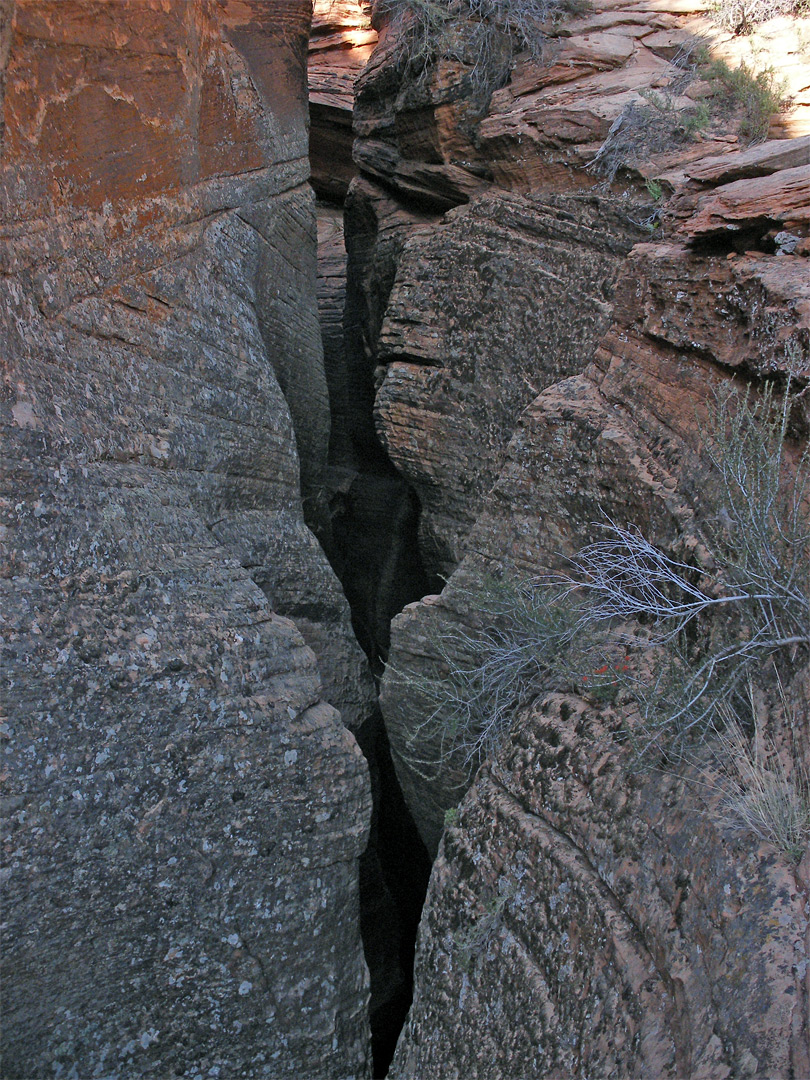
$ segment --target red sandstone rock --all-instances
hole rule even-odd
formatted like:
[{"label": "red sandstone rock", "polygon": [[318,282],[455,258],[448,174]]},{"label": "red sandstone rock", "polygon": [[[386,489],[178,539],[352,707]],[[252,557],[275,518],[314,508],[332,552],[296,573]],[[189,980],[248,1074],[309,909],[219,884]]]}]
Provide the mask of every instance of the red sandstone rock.
[{"label": "red sandstone rock", "polygon": [[765,176],[778,171],[810,164],[810,135],[801,138],[774,140],[756,145],[745,150],[712,158],[702,158],[696,163],[686,168],[685,173],[689,178],[703,183],[726,184],[739,180],[759,176]]},{"label": "red sandstone rock", "polygon": [[693,240],[711,237],[724,232],[739,230],[766,222],[777,223],[786,230],[800,231],[803,236],[810,228],[810,164],[781,170],[767,176],[738,180],[715,189],[708,195],[698,197],[696,211],[680,228],[681,233]]},{"label": "red sandstone rock", "polygon": [[316,498],[323,477],[329,421],[315,298],[315,219],[307,179],[305,56],[310,11],[305,0],[90,3],[19,0],[0,35],[5,72],[5,131],[0,179],[0,567],[4,748],[4,1070],[16,1076],[81,1075],[363,1076],[368,1062],[367,971],[359,938],[357,859],[366,842],[370,809],[368,771],[331,701],[356,725],[367,715],[374,690],[338,584],[303,517],[302,492]]},{"label": "red sandstone rock", "polygon": [[[801,1073],[808,1061],[806,889],[796,880],[789,862],[774,849],[735,839],[719,823],[715,794],[686,776],[639,772],[619,725],[633,719],[576,699],[542,694],[534,706],[519,712],[501,753],[479,775],[440,847],[420,939],[414,1003],[391,1074],[414,1078],[436,1071],[475,1076],[526,1075],[784,1076]],[[549,387],[524,411],[507,451],[504,467],[467,542],[468,554],[440,597],[409,608],[394,624],[391,669],[383,684],[383,707],[406,794],[429,844],[438,843],[444,810],[464,789],[464,771],[413,764],[411,733],[418,732],[422,761],[439,760],[440,726],[426,727],[407,674],[420,674],[453,623],[475,635],[474,595],[484,571],[535,579],[590,539],[601,515],[634,524],[656,544],[676,553],[699,536],[707,489],[699,420],[734,355],[752,373],[772,373],[786,340],[799,349],[799,377],[810,373],[805,316],[787,300],[791,282],[773,273],[785,259],[705,260],[683,248],[646,244],[635,248],[617,290],[613,324],[586,373]],[[801,744],[807,753],[806,709],[797,704]]]},{"label": "red sandstone rock", "polygon": [[319,197],[341,202],[356,171],[352,161],[352,118],[355,81],[365,65],[377,41],[377,34],[370,24],[370,0],[316,0],[309,46],[308,77],[309,81],[311,181]]}]

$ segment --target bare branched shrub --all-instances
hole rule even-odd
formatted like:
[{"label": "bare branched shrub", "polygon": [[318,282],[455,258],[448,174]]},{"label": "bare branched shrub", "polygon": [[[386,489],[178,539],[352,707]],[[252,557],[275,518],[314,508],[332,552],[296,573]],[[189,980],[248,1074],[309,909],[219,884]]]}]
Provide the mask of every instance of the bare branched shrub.
[{"label": "bare branched shrub", "polygon": [[638,164],[651,156],[672,150],[673,146],[686,142],[708,126],[711,117],[706,105],[702,103],[684,108],[677,106],[672,92],[657,93],[650,91],[641,93],[639,100],[629,102],[614,121],[604,142],[587,168],[611,184],[619,171]]},{"label": "bare branched shrub", "polygon": [[549,22],[585,9],[585,0],[386,0],[383,6],[398,22],[402,55],[417,80],[425,78],[438,57],[444,55],[459,60],[468,66],[470,83],[474,94],[486,96],[507,81],[515,53],[525,49],[537,56],[541,55],[544,38],[543,27]]},{"label": "bare branched shrub", "polygon": [[715,0],[711,10],[713,18],[719,25],[737,35],[752,33],[756,26],[771,19],[784,16],[799,17],[810,13],[810,5],[807,0]]},{"label": "bare branched shrub", "polygon": [[719,707],[732,708],[739,702],[747,681],[775,656],[806,655],[810,642],[810,448],[806,449],[794,469],[785,469],[784,447],[793,399],[791,378],[779,400],[769,388],[758,401],[730,389],[717,396],[707,429],[708,455],[714,469],[716,515],[707,532],[712,558],[708,565],[695,566],[676,560],[649,543],[639,532],[610,522],[602,527],[605,538],[583,548],[574,559],[568,582],[581,607],[580,622],[582,626],[643,625],[647,633],[643,647],[633,633],[624,636],[628,648],[641,647],[648,653],[650,674],[635,681],[633,692],[641,706],[644,720],[643,745],[676,754],[712,730],[712,719]]},{"label": "bare branched shrub", "polygon": [[713,475],[714,518],[705,532],[710,554],[697,562],[680,561],[648,541],[638,530],[607,521],[598,526],[602,536],[576,553],[566,575],[516,586],[490,582],[465,596],[454,596],[474,613],[473,629],[457,624],[433,642],[437,660],[425,675],[401,675],[422,704],[424,717],[401,756],[425,777],[451,763],[469,768],[494,750],[510,729],[517,711],[546,690],[575,690],[593,697],[615,693],[618,685],[639,704],[640,720],[633,733],[641,753],[676,759],[714,735],[717,716],[745,707],[745,688],[769,666],[806,662],[810,649],[810,448],[786,468],[785,445],[796,396],[793,375],[780,395],[770,388],[758,399],[731,389],[718,394],[705,433]]},{"label": "bare branched shrub", "polygon": [[576,635],[577,614],[571,604],[561,603],[558,589],[538,589],[527,583],[517,585],[487,577],[477,588],[455,593],[454,604],[469,608],[473,629],[461,623],[444,624],[441,633],[432,640],[435,659],[424,672],[418,673],[389,669],[394,677],[403,681],[422,711],[423,719],[409,734],[408,744],[398,752],[413,770],[426,778],[453,765],[466,774],[495,749],[510,730],[517,710],[542,689],[560,683],[569,662],[573,664],[572,643]]}]

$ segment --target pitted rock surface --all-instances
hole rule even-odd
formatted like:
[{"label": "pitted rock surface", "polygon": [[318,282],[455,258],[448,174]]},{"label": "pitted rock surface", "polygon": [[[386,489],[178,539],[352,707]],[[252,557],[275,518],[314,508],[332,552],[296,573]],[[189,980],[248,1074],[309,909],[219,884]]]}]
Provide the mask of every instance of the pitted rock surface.
[{"label": "pitted rock surface", "polygon": [[718,795],[696,771],[676,777],[634,770],[619,716],[572,697],[551,694],[519,717],[511,744],[482,771],[444,835],[420,929],[415,999],[390,1075],[396,1078],[529,1076],[544,1077],[781,1077],[805,1075],[808,1068],[808,904],[806,888],[773,849],[719,829],[711,812]]},{"label": "pitted rock surface", "polygon": [[616,290],[613,322],[584,373],[550,386],[525,408],[506,451],[503,467],[467,540],[467,554],[436,604],[433,598],[405,610],[393,623],[391,666],[381,688],[381,699],[403,788],[430,850],[437,850],[444,810],[458,801],[461,779],[453,773],[426,780],[408,762],[408,743],[423,721],[422,709],[408,688],[407,671],[421,671],[427,657],[435,657],[444,619],[475,625],[475,614],[466,610],[483,574],[506,570],[526,580],[564,568],[564,558],[595,538],[595,527],[606,518],[637,526],[646,537],[665,550],[686,550],[682,545],[700,542],[700,518],[711,510],[708,466],[701,456],[701,435],[713,393],[735,366],[755,380],[772,375],[784,361],[786,341],[795,345],[799,377],[806,377],[810,359],[808,355],[805,260],[778,256],[704,258],[677,244],[639,244],[629,258]]},{"label": "pitted rock surface", "polygon": [[371,799],[366,764],[343,722],[362,724],[373,700],[373,683],[351,631],[345,598],[304,520],[301,497],[318,502],[330,422],[315,301],[315,222],[306,155],[306,45],[310,12],[306,2],[95,5],[21,2],[10,7],[2,177],[2,295],[1,510],[4,832],[4,1075],[364,1076],[368,1064],[367,973],[359,938],[357,859],[366,842]]}]

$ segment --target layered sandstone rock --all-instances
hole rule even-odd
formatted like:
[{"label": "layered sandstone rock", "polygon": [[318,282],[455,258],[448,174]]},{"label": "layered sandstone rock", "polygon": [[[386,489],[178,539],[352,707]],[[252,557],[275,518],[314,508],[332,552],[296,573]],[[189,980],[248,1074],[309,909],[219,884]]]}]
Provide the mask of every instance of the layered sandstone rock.
[{"label": "layered sandstone rock", "polygon": [[469,553],[437,603],[431,598],[406,610],[393,624],[392,670],[382,686],[382,702],[405,791],[429,846],[436,850],[446,808],[454,804],[464,786],[464,776],[441,769],[427,780],[409,761],[416,731],[424,758],[438,760],[441,733],[424,734],[424,707],[404,673],[423,670],[426,657],[435,657],[449,626],[460,620],[475,630],[476,616],[468,608],[483,575],[503,572],[528,580],[564,567],[563,559],[594,538],[595,523],[607,518],[637,526],[652,542],[667,550],[685,552],[688,538],[697,535],[702,514],[709,512],[706,464],[700,459],[701,430],[713,389],[725,382],[727,369],[736,367],[751,377],[772,375],[785,360],[786,341],[794,345],[802,379],[808,371],[808,321],[806,259],[784,256],[700,258],[678,244],[642,244],[633,249],[617,291],[614,321],[585,373],[549,387],[525,409],[506,453],[506,461],[467,541]]},{"label": "layered sandstone rock", "polygon": [[[415,1001],[394,1062],[395,1076],[788,1076],[808,1070],[807,877],[774,848],[734,835],[717,811],[718,775],[641,773],[621,732],[633,709],[611,710],[588,698],[546,693],[516,714],[512,734],[483,770],[445,829],[445,814],[470,786],[464,763],[446,753],[454,737],[433,720],[419,681],[474,639],[483,624],[474,599],[487,576],[524,580],[542,576],[590,540],[605,513],[677,557],[703,543],[711,491],[701,435],[712,394],[734,372],[756,392],[768,378],[809,377],[806,150],[803,137],[746,149],[732,130],[639,156],[612,178],[613,220],[594,162],[622,111],[645,90],[669,91],[678,49],[709,25],[690,6],[605,5],[551,32],[543,63],[520,61],[484,116],[471,113],[462,65],[445,56],[431,80],[410,84],[389,26],[359,87],[356,159],[367,176],[355,183],[363,208],[386,206],[388,262],[364,285],[366,340],[378,365],[377,424],[390,455],[420,492],[424,553],[453,574],[441,594],[411,605],[395,620],[381,701],[403,790],[430,851],[438,851],[417,956]],[[806,65],[793,45],[783,66],[796,91],[793,106],[772,123],[771,134],[802,134]],[[773,710],[774,739],[808,755],[806,670],[789,692],[799,724],[789,737]],[[801,452],[809,429],[805,404],[792,417],[790,453]],[[643,193],[643,177],[660,177],[667,205]],[[633,221],[651,233],[622,261]],[[730,58],[745,58],[736,39],[711,32]],[[424,214],[450,211],[436,224],[411,219],[415,207]],[[595,221],[581,216],[591,190]],[[569,324],[580,345],[567,353]]]},{"label": "layered sandstone rock", "polygon": [[[595,701],[549,695],[518,715],[501,754],[480,774],[440,847],[418,951],[415,1000],[392,1075],[538,1075],[799,1076],[808,1063],[807,882],[775,848],[735,838],[716,808],[721,784],[710,766],[704,774],[640,772],[620,728],[632,715],[599,708]],[[444,811],[466,788],[464,771],[423,765],[440,759],[441,730],[427,728],[408,672],[419,675],[452,625],[478,626],[472,601],[485,573],[535,579],[594,537],[594,524],[604,517],[636,526],[657,545],[678,555],[700,541],[701,522],[711,509],[699,431],[711,393],[732,366],[756,381],[784,366],[788,343],[795,376],[810,375],[805,260],[795,255],[704,256],[672,243],[637,245],[621,275],[611,326],[586,372],[548,388],[525,410],[507,452],[505,465],[468,540],[468,555],[440,597],[412,606],[394,624],[391,674],[384,685],[383,704],[405,791],[429,846],[439,843]],[[799,728],[774,734],[778,743],[808,753],[806,689],[793,708]],[[806,439],[807,415],[796,418],[796,432]],[[415,731],[423,762],[413,765]]]},{"label": "layered sandstone rock", "polygon": [[773,69],[785,104],[769,118],[770,137],[797,139],[810,131],[810,80],[805,43],[810,26],[808,18],[771,20],[740,36],[721,29],[702,2],[649,3],[602,0],[577,17],[564,17],[545,26],[541,58],[519,56],[505,86],[494,71],[488,87],[473,86],[457,42],[439,53],[426,79],[408,65],[402,39],[408,28],[380,3],[376,18],[381,30],[380,44],[357,85],[355,159],[363,172],[403,195],[448,209],[491,184],[525,193],[579,189],[600,184],[605,177],[596,160],[613,127],[631,105],[649,108],[650,96],[680,111],[706,101],[710,118],[691,140],[680,137],[676,125],[661,145],[653,145],[639,129],[618,166],[621,188],[690,160],[737,150],[744,139],[731,109],[713,94],[717,84],[683,77],[702,48],[735,68],[744,62],[752,73]]},{"label": "layered sandstone rock", "polygon": [[330,422],[315,300],[315,219],[307,181],[305,63],[309,10],[303,2],[90,5],[20,1],[9,10],[2,181],[2,566],[4,845],[4,1074],[322,1076],[366,1075],[368,1051],[367,974],[359,939],[357,860],[367,836],[370,801],[367,766],[341,719],[357,726],[368,716],[373,687],[336,580],[304,521],[301,498],[318,507]]},{"label": "layered sandstone rock", "polygon": [[308,75],[309,80],[311,181],[318,197],[332,201],[342,201],[356,171],[352,159],[352,118],[355,81],[369,58],[377,41],[377,32],[371,27],[370,0],[315,0],[309,48]]},{"label": "layered sandstone rock", "polygon": [[431,571],[448,576],[462,558],[468,534],[501,467],[505,448],[521,410],[545,387],[581,370],[608,324],[614,281],[620,264],[640,230],[606,200],[587,196],[548,201],[489,193],[448,214],[430,233],[414,237],[402,252],[378,342],[377,359],[386,371],[375,402],[376,423],[391,460],[413,484],[421,503],[420,538],[422,554]]}]

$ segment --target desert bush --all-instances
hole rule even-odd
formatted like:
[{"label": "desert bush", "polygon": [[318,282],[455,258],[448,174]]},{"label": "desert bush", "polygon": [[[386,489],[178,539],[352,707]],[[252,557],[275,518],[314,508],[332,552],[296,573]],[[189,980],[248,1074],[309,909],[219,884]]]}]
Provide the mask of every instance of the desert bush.
[{"label": "desert bush", "polygon": [[785,100],[784,85],[770,67],[757,72],[743,62],[736,68],[731,68],[722,58],[706,62],[702,69],[702,74],[712,87],[710,100],[715,108],[729,113],[739,111],[739,133],[748,144],[767,139],[770,122],[783,108]]},{"label": "desert bush", "polygon": [[714,21],[727,30],[738,35],[751,33],[756,26],[773,18],[786,16],[799,17],[810,14],[810,3],[806,0],[716,0],[711,10]]},{"label": "desert bush", "polygon": [[[725,706],[720,709],[721,724],[712,746],[712,771],[704,774],[704,783],[719,799],[715,815],[719,823],[733,832],[751,834],[772,845],[790,859],[799,861],[810,843],[810,776],[798,749],[796,738],[796,719],[783,695],[783,709],[788,719],[788,729],[793,738],[781,753],[773,741],[759,730],[753,687],[749,684],[750,705],[746,724],[731,708]],[[744,729],[753,727],[753,734],[749,736]]]},{"label": "desert bush", "polygon": [[454,606],[465,610],[471,626],[455,621],[442,622],[442,630],[432,636],[433,661],[420,673],[390,668],[392,675],[403,682],[421,709],[423,720],[410,732],[406,746],[398,751],[412,769],[427,779],[454,764],[463,772],[472,770],[485,757],[493,752],[510,730],[517,710],[544,687],[559,684],[569,663],[575,663],[573,645],[577,615],[573,605],[559,602],[561,589],[538,589],[528,582],[515,583],[486,576],[474,587],[454,590]]},{"label": "desert bush", "polygon": [[678,106],[671,92],[658,93],[647,91],[641,93],[639,100],[628,102],[613,122],[606,138],[588,167],[610,185],[620,170],[637,165],[652,155],[671,151],[673,147],[688,141],[709,125],[712,116],[704,102],[684,109]]},{"label": "desert bush", "polygon": [[655,747],[672,757],[711,734],[718,710],[744,706],[744,686],[768,664],[810,648],[810,447],[792,468],[786,467],[785,447],[794,396],[791,376],[781,395],[771,386],[757,399],[729,387],[716,396],[705,434],[713,479],[708,492],[716,510],[705,531],[711,558],[701,566],[677,560],[648,542],[638,531],[609,522],[602,527],[604,538],[582,549],[572,561],[569,586],[578,599],[581,626],[644,625],[644,643],[634,630],[623,635],[628,648],[644,651],[648,674],[635,680],[632,690],[642,711],[641,744],[645,752]]},{"label": "desert bush", "polygon": [[[588,167],[607,183],[612,183],[620,170],[635,167],[653,155],[664,153],[695,138],[709,129],[734,126],[744,142],[751,144],[766,139],[771,120],[785,106],[784,86],[770,67],[757,72],[743,62],[734,69],[721,59],[711,59],[704,45],[693,43],[685,46],[671,61],[672,77],[668,86],[659,91],[643,90],[637,100],[628,103],[614,121],[603,144]],[[706,81],[708,88],[705,100],[684,106],[681,94],[696,77]]]},{"label": "desert bush", "polygon": [[451,762],[470,769],[495,749],[510,730],[516,713],[537,695],[551,689],[576,691],[600,701],[621,691],[635,700],[639,715],[631,733],[642,757],[674,760],[715,735],[719,715],[745,708],[745,688],[771,665],[779,669],[807,660],[810,643],[810,447],[788,468],[784,452],[796,395],[793,375],[779,394],[772,385],[758,398],[729,388],[717,394],[704,435],[713,479],[708,491],[715,510],[704,534],[709,554],[693,561],[678,560],[649,541],[636,529],[605,520],[596,527],[600,537],[577,552],[564,575],[513,585],[486,579],[478,589],[453,596],[455,607],[464,606],[473,616],[472,629],[457,622],[434,639],[435,664],[423,675],[402,675],[421,702],[424,717],[401,756],[425,777]]},{"label": "desert bush", "polygon": [[398,22],[401,55],[418,81],[426,76],[439,55],[448,55],[468,65],[470,83],[475,94],[486,96],[507,81],[515,53],[525,48],[537,57],[541,54],[544,39],[543,26],[549,22],[585,9],[585,0],[385,0],[383,6]]}]

